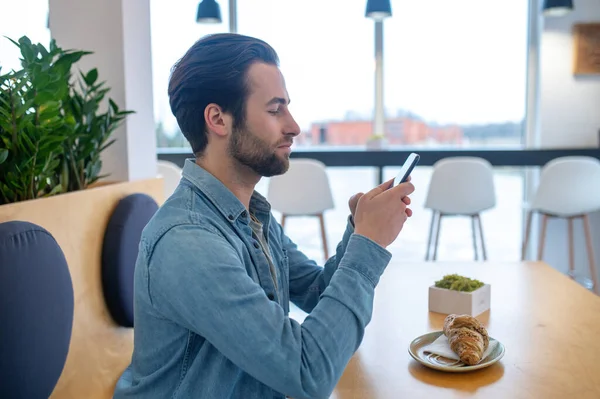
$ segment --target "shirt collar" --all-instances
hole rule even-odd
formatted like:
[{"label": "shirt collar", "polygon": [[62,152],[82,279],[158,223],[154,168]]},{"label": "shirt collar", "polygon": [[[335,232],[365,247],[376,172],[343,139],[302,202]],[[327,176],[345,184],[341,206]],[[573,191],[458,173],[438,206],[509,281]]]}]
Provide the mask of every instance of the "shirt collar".
[{"label": "shirt collar", "polygon": [[[216,208],[222,213],[224,217],[233,222],[246,210],[244,206],[239,200],[220,180],[197,164],[193,158],[185,159],[182,175],[186,179],[207,196]],[[271,209],[270,205],[266,199],[255,190],[250,200],[250,211],[257,214],[262,213],[270,213]]]}]

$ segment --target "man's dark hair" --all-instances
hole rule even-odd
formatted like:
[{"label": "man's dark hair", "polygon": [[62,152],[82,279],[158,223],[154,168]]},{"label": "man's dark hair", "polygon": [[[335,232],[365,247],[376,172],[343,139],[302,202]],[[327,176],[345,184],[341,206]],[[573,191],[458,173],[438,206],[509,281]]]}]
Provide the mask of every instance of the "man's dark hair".
[{"label": "man's dark hair", "polygon": [[168,90],[171,110],[175,117],[183,134],[190,144],[195,155],[200,155],[207,146],[207,136],[204,110],[208,104],[214,103],[220,106],[223,111],[232,115],[235,129],[243,126],[245,121],[246,101],[249,94],[247,71],[254,62],[261,62],[279,66],[278,56],[274,49],[264,41],[251,37],[237,34],[225,33],[205,36],[196,42],[172,68]]}]

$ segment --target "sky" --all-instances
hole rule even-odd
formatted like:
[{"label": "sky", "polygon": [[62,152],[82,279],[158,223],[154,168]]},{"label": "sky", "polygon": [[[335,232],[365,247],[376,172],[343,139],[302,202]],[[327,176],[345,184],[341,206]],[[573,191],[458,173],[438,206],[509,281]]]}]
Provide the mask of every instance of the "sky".
[{"label": "sky", "polygon": [[[392,115],[399,109],[409,110],[432,122],[466,124],[490,123],[522,120],[525,112],[527,22],[527,0],[498,0],[391,0],[393,15],[384,22],[384,99],[386,110]],[[366,0],[238,0],[238,32],[263,39],[273,46],[279,55],[289,94],[292,100],[291,111],[303,129],[309,129],[311,122],[343,119],[349,111],[370,118],[374,104],[374,22],[364,17]],[[199,25],[194,21],[198,0],[150,0],[155,118],[163,121],[168,131],[177,125],[168,106],[167,87],[170,68],[196,40],[209,33],[227,32],[227,0],[218,0],[224,19],[223,23],[214,25]],[[3,68],[18,67],[18,54],[4,35],[17,38],[26,33],[33,41],[48,42],[50,35],[46,28],[47,0],[0,0],[2,12],[17,18],[3,18],[0,28],[0,64]]]}]

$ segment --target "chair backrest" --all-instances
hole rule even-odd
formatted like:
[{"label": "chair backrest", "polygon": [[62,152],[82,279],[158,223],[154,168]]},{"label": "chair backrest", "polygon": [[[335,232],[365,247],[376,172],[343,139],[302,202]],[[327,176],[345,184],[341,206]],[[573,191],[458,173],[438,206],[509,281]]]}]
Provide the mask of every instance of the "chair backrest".
[{"label": "chair backrest", "polygon": [[0,223],[0,398],[48,398],[54,389],[64,368],[70,346],[74,309],[74,297],[71,277],[64,254],[52,235],[42,227],[31,223],[19,221]]},{"label": "chair backrest", "polygon": [[313,215],[321,213],[334,207],[333,198],[325,166],[322,162],[310,159],[291,159],[289,169],[285,174],[277,176],[271,177],[269,183],[267,197],[273,209],[287,215]]},{"label": "chair backrest", "polygon": [[532,208],[552,214],[568,216],[586,214],[600,209],[600,161],[595,158],[583,156],[568,156],[554,159],[546,164],[542,169],[539,184],[531,204]]},{"label": "chair backrest", "polygon": [[174,163],[167,161],[161,160],[157,160],[157,174],[164,179],[164,200],[167,200],[173,193],[177,187],[181,179],[182,173],[182,169]]},{"label": "chair backrest", "polygon": [[154,199],[147,194],[136,193],[127,196],[120,200],[110,218],[104,236],[102,251],[102,281],[104,297],[109,311],[115,322],[121,326],[130,328],[134,326],[134,274],[142,232],[145,227],[158,209],[158,205]]},{"label": "chair backrest", "polygon": [[493,169],[490,163],[483,159],[475,157],[449,157],[435,163],[424,207],[447,214],[472,215],[494,207],[496,203]]}]

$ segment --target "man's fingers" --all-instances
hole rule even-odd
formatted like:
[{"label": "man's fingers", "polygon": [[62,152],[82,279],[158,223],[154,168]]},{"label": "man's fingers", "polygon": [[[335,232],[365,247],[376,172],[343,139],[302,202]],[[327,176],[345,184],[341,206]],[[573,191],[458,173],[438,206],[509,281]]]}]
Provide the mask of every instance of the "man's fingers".
[{"label": "man's fingers", "polygon": [[410,208],[406,208],[405,212],[408,217],[411,217],[413,214],[412,210]]},{"label": "man's fingers", "polygon": [[355,194],[350,198],[349,202],[356,202],[365,194],[361,192]]},{"label": "man's fingers", "polygon": [[405,182],[398,185],[390,189],[390,193],[394,192],[394,195],[399,195],[403,198],[413,193],[415,189],[414,185],[413,184],[409,182]]},{"label": "man's fingers", "polygon": [[410,197],[406,196],[407,197],[403,197],[402,200],[405,204],[405,205],[409,205],[411,204],[411,200]]},{"label": "man's fingers", "polygon": [[351,211],[354,212],[358,203],[358,202],[360,199],[364,194],[365,193],[359,192],[350,197],[349,201],[348,203]]},{"label": "man's fingers", "polygon": [[394,178],[387,181],[374,188],[365,194],[363,194],[369,198],[375,197],[375,196],[384,192],[390,188],[392,187]]},{"label": "man's fingers", "polygon": [[383,191],[384,191],[392,187],[394,180],[395,179],[391,179],[381,184],[374,189],[380,189]]}]

